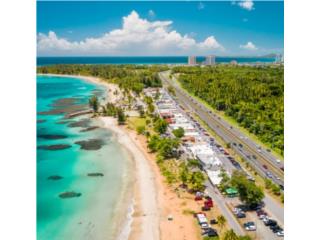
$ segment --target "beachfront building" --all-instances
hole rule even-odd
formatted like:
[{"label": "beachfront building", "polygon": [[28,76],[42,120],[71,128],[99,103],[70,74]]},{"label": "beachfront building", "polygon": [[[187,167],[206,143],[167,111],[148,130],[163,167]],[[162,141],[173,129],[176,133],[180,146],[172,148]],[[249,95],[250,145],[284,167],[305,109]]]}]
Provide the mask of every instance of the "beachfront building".
[{"label": "beachfront building", "polygon": [[208,65],[215,65],[215,56],[213,55],[208,55],[210,56],[206,56],[206,59],[205,64]]},{"label": "beachfront building", "polygon": [[196,56],[189,56],[188,59],[188,65],[196,65],[197,64],[196,60]]}]

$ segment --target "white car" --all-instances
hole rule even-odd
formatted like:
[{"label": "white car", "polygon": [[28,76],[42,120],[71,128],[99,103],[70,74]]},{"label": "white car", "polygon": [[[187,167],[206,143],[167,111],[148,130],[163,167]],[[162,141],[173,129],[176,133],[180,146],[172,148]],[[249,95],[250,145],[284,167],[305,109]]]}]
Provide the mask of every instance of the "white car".
[{"label": "white car", "polygon": [[254,222],[248,222],[244,224],[244,226],[245,230],[250,231],[255,231],[256,230],[256,226],[255,226]]},{"label": "white car", "polygon": [[278,231],[277,234],[277,236],[282,237],[284,236],[284,231],[282,230],[283,231]]},{"label": "white car", "polygon": [[276,161],[279,165],[281,162],[279,159],[276,159]]}]

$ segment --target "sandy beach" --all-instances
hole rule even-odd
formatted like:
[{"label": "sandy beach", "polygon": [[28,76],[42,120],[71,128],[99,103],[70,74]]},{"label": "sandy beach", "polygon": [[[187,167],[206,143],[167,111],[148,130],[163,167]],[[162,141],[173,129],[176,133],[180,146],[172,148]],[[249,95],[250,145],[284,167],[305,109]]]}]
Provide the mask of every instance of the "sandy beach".
[{"label": "sandy beach", "polygon": [[[162,175],[156,162],[156,158],[155,154],[149,152],[145,136],[137,134],[135,130],[128,129],[127,125],[119,126],[116,119],[111,117],[98,117],[103,123],[104,127],[113,132],[117,141],[128,151],[134,161],[134,186],[132,186],[134,194],[134,207],[132,217],[132,221],[130,229],[129,240],[196,240],[201,239],[201,234],[195,220],[190,212],[198,212],[201,208],[201,203],[194,201],[193,196],[187,193],[177,193],[174,188],[169,186]],[[121,92],[118,86],[107,82],[95,77],[76,75],[43,74],[49,76],[58,76],[80,78],[106,87],[107,97],[107,101],[115,103],[120,99],[121,94],[114,95],[115,89]],[[174,219],[168,220],[169,215]],[[119,240],[125,240],[121,236]]]},{"label": "sandy beach", "polygon": [[157,190],[154,175],[142,151],[138,147],[127,132],[125,131],[124,127],[119,127],[115,118],[107,117],[101,117],[101,119],[104,123],[105,127],[113,132],[117,136],[117,141],[127,149],[132,155],[134,159],[135,169],[134,204],[135,202],[132,228],[129,240],[130,239],[151,239],[156,240],[160,239],[159,222],[159,212],[157,200]]}]

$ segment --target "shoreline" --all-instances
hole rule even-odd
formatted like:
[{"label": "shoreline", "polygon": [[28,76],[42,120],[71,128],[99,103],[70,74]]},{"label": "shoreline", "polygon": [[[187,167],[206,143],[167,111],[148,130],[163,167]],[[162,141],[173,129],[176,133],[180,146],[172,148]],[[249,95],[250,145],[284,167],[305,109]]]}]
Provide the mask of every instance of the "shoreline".
[{"label": "shoreline", "polygon": [[76,78],[81,79],[85,81],[93,83],[104,87],[107,94],[106,98],[105,103],[109,101],[110,102],[116,102],[121,99],[121,94],[116,95],[114,92],[117,91],[120,93],[121,93],[120,89],[117,84],[107,82],[106,80],[102,80],[101,78],[91,76],[79,75],[59,74],[53,74],[49,73],[47,74],[37,73],[38,76],[60,77]]},{"label": "shoreline", "polygon": [[[169,239],[174,240],[197,240],[202,238],[194,218],[190,214],[186,214],[185,211],[197,211],[201,208],[199,204],[193,200],[193,196],[183,193],[177,193],[174,188],[167,185],[165,178],[161,173],[159,167],[156,162],[156,158],[155,154],[149,152],[145,137],[137,134],[135,130],[128,129],[127,125],[119,126],[116,119],[111,117],[99,117],[103,127],[111,131],[114,135],[116,140],[127,152],[131,158],[134,171],[133,176],[132,201],[126,207],[121,216],[117,216],[117,224],[115,224],[115,229],[117,233],[116,240],[122,240],[126,239],[131,240],[165,240]],[[49,74],[39,74],[37,75],[64,77],[76,78],[91,82],[95,84],[105,86],[106,92],[106,102],[116,102],[121,96],[121,92],[118,85],[110,83],[99,78],[87,76],[77,75]],[[118,90],[120,94],[114,95],[114,90]],[[173,216],[173,220],[169,221],[167,216]]]},{"label": "shoreline", "polygon": [[132,156],[134,160],[135,175],[134,186],[134,208],[132,216],[132,222],[129,235],[129,240],[147,239],[158,240],[160,239],[159,219],[159,208],[157,192],[157,186],[156,186],[154,173],[150,167],[149,163],[142,152],[123,127],[119,126],[114,118],[110,117],[99,117],[104,123],[104,127],[112,131],[116,136],[117,140]]}]

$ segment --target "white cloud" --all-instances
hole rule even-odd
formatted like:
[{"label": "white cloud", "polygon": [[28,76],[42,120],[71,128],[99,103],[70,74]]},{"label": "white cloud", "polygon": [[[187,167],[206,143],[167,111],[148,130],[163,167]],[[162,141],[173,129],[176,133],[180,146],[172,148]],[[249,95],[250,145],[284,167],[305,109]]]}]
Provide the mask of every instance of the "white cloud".
[{"label": "white cloud", "polygon": [[251,51],[258,50],[258,49],[253,43],[249,41],[250,42],[246,42],[248,43],[244,45],[240,45],[240,48],[248,50],[253,50]]},{"label": "white cloud", "polygon": [[251,0],[243,0],[238,3],[238,4],[240,7],[249,11],[253,10],[254,9],[253,5],[254,7],[254,2]]},{"label": "white cloud", "polygon": [[199,2],[198,6],[198,10],[201,10],[205,8],[205,5],[201,2]]},{"label": "white cloud", "polygon": [[122,56],[131,55],[182,55],[208,53],[217,50],[224,50],[223,46],[212,36],[207,37],[203,42],[198,42],[193,38],[187,35],[183,35],[175,30],[171,30],[172,26],[172,21],[150,21],[140,18],[137,12],[133,11],[127,16],[123,17],[122,28],[112,30],[97,38],[89,37],[81,41],[70,41],[64,38],[58,37],[55,32],[51,31],[47,34],[39,33],[37,39],[37,45],[38,55],[44,56],[47,55],[57,56],[62,55],[103,55],[107,56],[118,55]]}]

